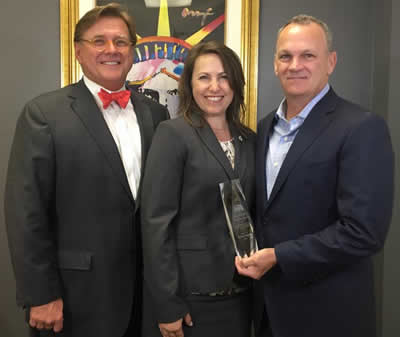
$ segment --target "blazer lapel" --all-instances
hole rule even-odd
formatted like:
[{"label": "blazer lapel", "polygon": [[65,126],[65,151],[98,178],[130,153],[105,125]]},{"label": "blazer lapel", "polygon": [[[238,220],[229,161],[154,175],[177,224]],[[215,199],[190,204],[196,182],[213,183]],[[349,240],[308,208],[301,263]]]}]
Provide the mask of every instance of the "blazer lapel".
[{"label": "blazer lapel", "polygon": [[283,184],[301,156],[312,144],[331,122],[333,115],[329,113],[334,110],[336,103],[336,95],[331,88],[330,90],[322,100],[313,108],[301,127],[283,163],[279,172],[267,204],[270,205],[273,200],[281,188]]},{"label": "blazer lapel", "polygon": [[132,89],[130,89],[132,94],[131,93],[131,98],[132,102],[139,126],[141,135],[141,177],[138,191],[136,201],[136,210],[139,206],[140,202],[140,194],[142,183],[142,178],[144,174],[145,163],[147,154],[151,143],[152,137],[154,133],[154,125],[151,111],[149,105],[143,101],[143,96],[139,94]]},{"label": "blazer lapel", "polygon": [[[223,168],[229,178],[230,179],[234,179],[238,178],[237,174],[234,171],[229,161],[217,139],[215,135],[208,124],[205,122],[203,127],[194,127],[194,128],[202,141],[211,153]],[[201,120],[194,115],[193,117],[196,124]]]},{"label": "blazer lapel", "polygon": [[269,137],[271,130],[274,126],[275,116],[276,111],[273,111],[266,117],[260,125],[260,127],[258,130],[257,140],[256,165],[256,172],[258,172],[256,177],[257,183],[257,188],[260,192],[256,195],[261,195],[260,202],[258,205],[258,209],[262,209],[266,206],[267,200],[267,192],[266,169],[266,157],[268,152],[269,144]]},{"label": "blazer lapel", "polygon": [[82,79],[72,90],[71,96],[75,98],[71,105],[72,110],[76,113],[104,155],[106,160],[115,174],[132,201],[134,201],[125,172],[123,164],[114,140],[100,111],[92,95],[85,85]]},{"label": "blazer lapel", "polygon": [[233,139],[234,146],[235,150],[234,167],[234,171],[236,175],[236,176],[241,178],[245,176],[246,168],[247,170],[248,164],[247,166],[248,158],[247,159],[246,156],[248,152],[246,151],[247,145],[247,141],[246,137],[242,136],[236,128],[232,127],[230,129]]}]

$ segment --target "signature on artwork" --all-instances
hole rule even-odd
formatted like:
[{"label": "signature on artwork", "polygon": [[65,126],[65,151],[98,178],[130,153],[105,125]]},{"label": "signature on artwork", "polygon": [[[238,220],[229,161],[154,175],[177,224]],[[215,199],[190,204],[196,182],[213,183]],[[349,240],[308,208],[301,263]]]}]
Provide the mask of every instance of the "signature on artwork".
[{"label": "signature on artwork", "polygon": [[190,8],[185,8],[182,10],[182,14],[181,14],[183,18],[190,17],[200,17],[202,18],[201,22],[201,26],[204,26],[206,19],[207,16],[211,16],[215,14],[215,13],[211,12],[214,10],[212,8],[208,8],[206,11],[192,10],[188,9]]}]

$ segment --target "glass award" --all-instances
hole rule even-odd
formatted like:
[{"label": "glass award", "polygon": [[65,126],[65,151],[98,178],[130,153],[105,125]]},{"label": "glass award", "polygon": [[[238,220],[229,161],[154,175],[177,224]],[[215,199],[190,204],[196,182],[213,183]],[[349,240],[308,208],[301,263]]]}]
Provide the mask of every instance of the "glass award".
[{"label": "glass award", "polygon": [[247,204],[239,179],[235,179],[228,182],[219,183],[220,190],[228,227],[236,254],[241,257],[249,256],[258,250],[257,242],[255,236],[253,224],[248,208]]}]

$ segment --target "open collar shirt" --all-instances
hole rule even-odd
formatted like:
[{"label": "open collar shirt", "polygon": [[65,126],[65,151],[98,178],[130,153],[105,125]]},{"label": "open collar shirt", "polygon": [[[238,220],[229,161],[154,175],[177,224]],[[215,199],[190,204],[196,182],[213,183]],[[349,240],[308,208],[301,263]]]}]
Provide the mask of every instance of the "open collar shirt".
[{"label": "open collar shirt", "polygon": [[267,198],[268,200],[283,162],[301,126],[313,108],[326,94],[329,90],[330,86],[327,84],[303,109],[300,113],[288,121],[285,116],[287,107],[286,104],[286,99],[283,99],[276,112],[275,117],[276,121],[273,129],[269,136],[269,144],[266,159],[266,184]]}]

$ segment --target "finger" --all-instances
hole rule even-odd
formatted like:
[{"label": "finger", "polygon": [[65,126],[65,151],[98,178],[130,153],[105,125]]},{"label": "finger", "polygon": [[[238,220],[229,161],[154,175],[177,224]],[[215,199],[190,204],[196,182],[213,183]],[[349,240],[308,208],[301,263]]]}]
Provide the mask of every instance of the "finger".
[{"label": "finger", "polygon": [[243,268],[241,261],[242,260],[238,257],[236,257],[235,260],[235,265],[238,270]]},{"label": "finger", "polygon": [[245,276],[255,279],[256,279],[257,270],[251,266],[247,268],[241,268],[239,265],[238,272],[239,274]]},{"label": "finger", "polygon": [[236,256],[235,261],[235,263],[243,268],[243,259],[245,259],[239,256]]},{"label": "finger", "polygon": [[236,267],[241,266],[241,258],[237,256],[235,258],[235,263]]},{"label": "finger", "polygon": [[63,328],[63,319],[62,319],[55,321],[53,328],[53,331],[57,333],[61,331]]},{"label": "finger", "polygon": [[175,336],[176,334],[179,330],[180,329],[175,329],[171,330],[165,330],[170,334],[171,334]]},{"label": "finger", "polygon": [[248,276],[249,272],[250,271],[246,268],[242,266],[240,262],[236,262],[235,260],[235,265],[237,270],[239,274]]},{"label": "finger", "polygon": [[29,321],[29,325],[34,328],[36,327],[36,320],[35,320],[31,317]]},{"label": "finger", "polygon": [[44,324],[44,329],[47,330],[52,330],[53,329],[53,325],[51,324]]},{"label": "finger", "polygon": [[182,328],[178,331],[177,331],[175,336],[178,337],[184,337],[183,329]]},{"label": "finger", "polygon": [[168,331],[167,337],[176,337],[176,333],[174,332]]},{"label": "finger", "polygon": [[242,259],[241,260],[241,265],[243,268],[247,268],[251,266],[256,266],[255,259],[252,257],[248,257],[250,258]]},{"label": "finger", "polygon": [[173,332],[170,332],[170,337],[184,337],[184,335],[182,327],[178,330]]},{"label": "finger", "polygon": [[238,265],[236,265],[236,268],[239,274],[241,275],[245,275],[245,270]]},{"label": "finger", "polygon": [[164,337],[169,337],[169,332],[166,330],[162,328],[160,328],[161,335]]},{"label": "finger", "polygon": [[[168,336],[166,337],[172,337],[183,336],[182,326],[181,328],[180,326],[180,328],[172,330],[164,329],[164,330],[167,334]],[[179,332],[181,332],[181,335],[179,335]]]},{"label": "finger", "polygon": [[37,322],[36,325],[36,329],[41,330],[43,330],[45,325],[44,324],[43,322]]},{"label": "finger", "polygon": [[238,260],[239,264],[243,270],[251,266],[256,266],[255,258],[252,256],[248,257],[243,257]]},{"label": "finger", "polygon": [[246,269],[240,268],[239,270],[238,268],[238,273],[241,275],[245,276],[252,277],[252,273]]}]

